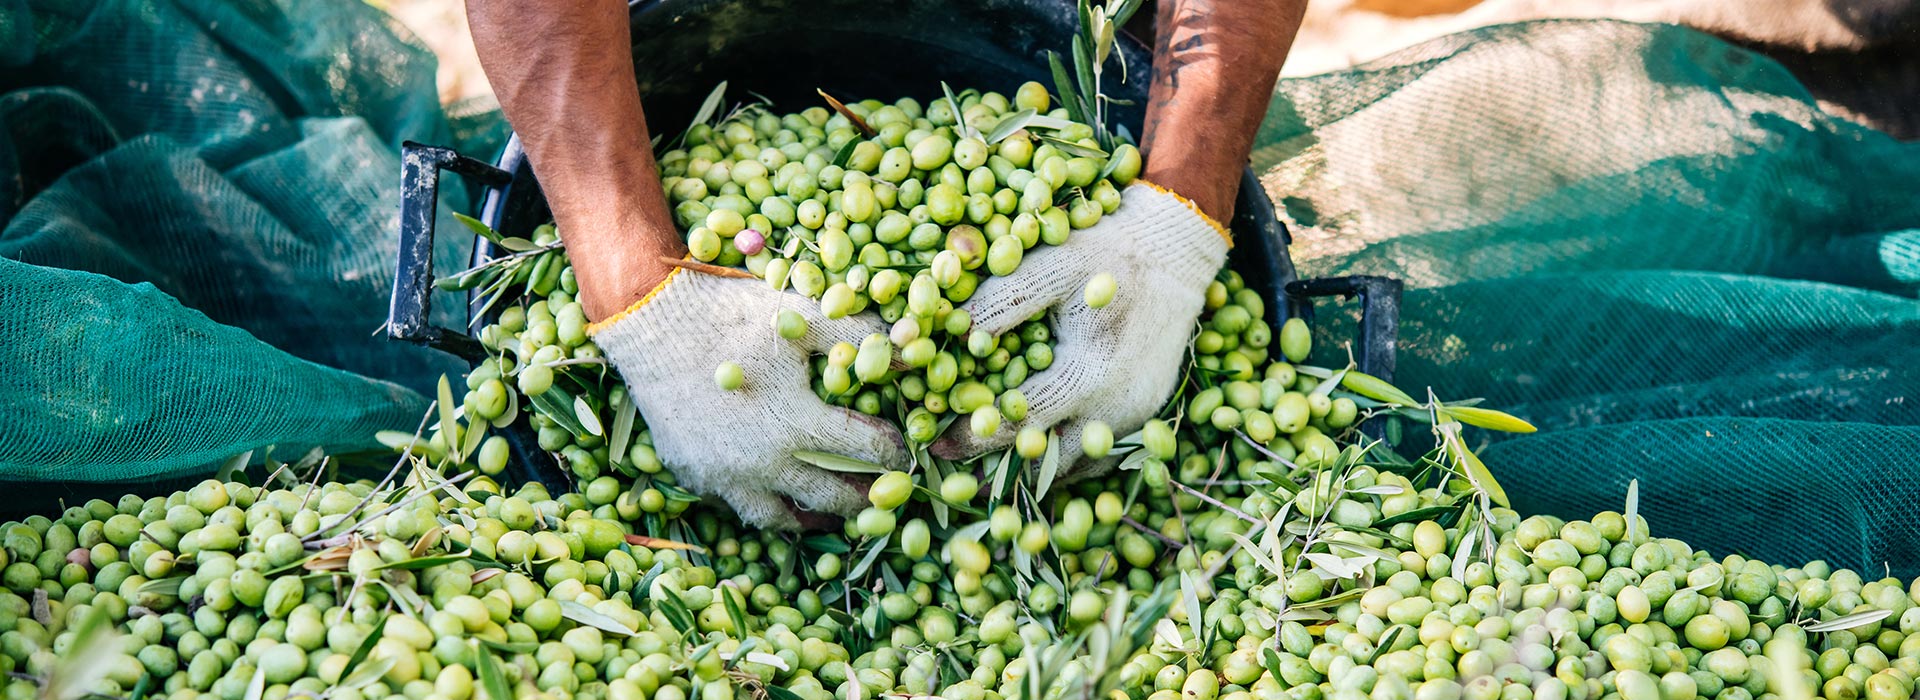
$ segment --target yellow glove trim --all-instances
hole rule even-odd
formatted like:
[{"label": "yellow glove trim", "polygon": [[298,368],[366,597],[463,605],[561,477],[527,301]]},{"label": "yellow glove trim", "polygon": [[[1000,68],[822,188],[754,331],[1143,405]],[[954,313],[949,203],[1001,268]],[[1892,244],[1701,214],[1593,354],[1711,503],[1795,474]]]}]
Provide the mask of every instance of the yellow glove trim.
[{"label": "yellow glove trim", "polygon": [[662,281],[649,291],[642,297],[624,310],[600,321],[589,324],[586,330],[589,336],[593,336],[623,320],[657,297],[673,280],[687,268],[679,266],[674,266]]},{"label": "yellow glove trim", "polygon": [[1205,213],[1191,200],[1173,191],[1143,179],[1136,179],[1133,183],[1142,185],[1173,198],[1187,207],[1205,222],[1226,241],[1229,249],[1234,248],[1234,242],[1230,230]]}]

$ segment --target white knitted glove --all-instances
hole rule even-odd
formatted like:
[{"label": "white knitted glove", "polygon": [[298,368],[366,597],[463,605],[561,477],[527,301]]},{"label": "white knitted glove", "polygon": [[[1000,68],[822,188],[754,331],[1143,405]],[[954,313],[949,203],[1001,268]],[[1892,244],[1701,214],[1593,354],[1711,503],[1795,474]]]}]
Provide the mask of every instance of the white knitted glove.
[{"label": "white knitted glove", "polygon": [[[781,496],[789,497],[805,510],[849,514],[867,505],[864,491],[834,473],[794,460],[792,453],[802,450],[824,451],[903,469],[908,458],[897,431],[876,419],[824,403],[809,389],[808,356],[842,341],[858,344],[867,334],[887,332],[883,323],[872,313],[829,320],[819,311],[819,304],[797,294],[774,291],[760,280],[720,277],[677,267],[657,289],[624,312],[594,325],[593,338],[620,371],[652,433],[656,454],[688,490],[725,499],[745,521],[756,526],[795,527],[800,515]],[[773,318],[782,308],[797,311],[808,320],[808,334],[795,342],[783,339],[773,330]],[[717,366],[730,360],[744,368],[745,384],[736,391],[721,390],[714,379]]]},{"label": "white knitted glove", "polygon": [[[1043,310],[1051,309],[1055,361],[1019,386],[1031,402],[1028,416],[984,439],[975,437],[964,420],[955,423],[933,450],[944,457],[968,456],[1011,445],[1020,427],[1035,424],[1058,432],[1064,476],[1087,476],[1110,468],[1112,459],[1100,464],[1082,464],[1081,434],[1088,421],[1103,421],[1119,436],[1135,431],[1160,410],[1175,388],[1195,323],[1204,305],[1205,290],[1221,268],[1230,245],[1227,231],[1180,196],[1138,181],[1124,190],[1122,206],[1091,228],[1074,232],[1063,245],[1032,250],[1013,274],[984,281],[967,305],[976,327],[1000,335]],[[1117,280],[1117,293],[1110,304],[1094,310],[1083,299],[1088,279],[1105,271]]]}]

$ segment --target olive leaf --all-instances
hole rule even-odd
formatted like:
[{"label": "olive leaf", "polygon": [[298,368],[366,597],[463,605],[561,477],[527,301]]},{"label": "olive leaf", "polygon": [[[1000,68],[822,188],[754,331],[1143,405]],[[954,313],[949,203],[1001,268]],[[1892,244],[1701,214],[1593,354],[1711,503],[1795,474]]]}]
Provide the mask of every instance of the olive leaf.
[{"label": "olive leaf", "polygon": [[[916,486],[916,489],[927,493],[930,510],[933,512],[937,525],[943,529],[949,527],[951,512],[948,503],[935,492],[923,486]],[[944,483],[946,476],[940,462],[936,460],[930,460],[926,463],[928,471],[924,480],[928,483]]]},{"label": "olive leaf", "polygon": [[728,81],[722,80],[712,89],[699,108],[688,128],[688,132],[695,126],[708,123],[717,113],[724,101],[724,96],[728,85]]},{"label": "olive leaf", "polygon": [[562,617],[580,624],[596,628],[605,632],[629,637],[634,635],[635,631],[614,619],[577,602],[571,601],[561,601],[560,606]]},{"label": "olive leaf", "polygon": [[964,118],[960,101],[946,83],[942,80],[941,85],[943,92],[955,119],[955,133],[961,138],[979,138],[979,132],[968,124]]},{"label": "olive leaf", "polygon": [[1510,503],[1503,489],[1485,465],[1466,445],[1460,434],[1460,424],[1442,413],[1435,426],[1435,430],[1459,471],[1494,503],[1503,507],[1510,507]]},{"label": "olive leaf", "polygon": [[1319,610],[1334,607],[1351,600],[1361,597],[1367,591],[1364,589],[1354,589],[1332,596],[1302,603],[1291,604],[1289,612]]},{"label": "olive leaf", "polygon": [[[459,427],[449,381],[447,375],[442,374],[439,379],[437,387],[437,407],[439,414],[439,428],[447,439],[447,444],[457,449],[460,444],[457,440]],[[459,461],[456,456],[455,462]]]},{"label": "olive leaf", "polygon": [[238,480],[238,476],[243,473],[251,461],[253,450],[249,450],[224,461],[216,471],[216,478],[224,483]]},{"label": "olive leaf", "polygon": [[800,541],[803,546],[811,550],[825,553],[842,554],[849,552],[852,548],[844,538],[826,534],[804,536]]},{"label": "olive leaf", "polygon": [[458,212],[451,213],[455,219],[476,234],[495,244],[500,244],[503,240],[502,236],[491,227],[475,218]]},{"label": "olive leaf", "polygon": [[690,610],[676,592],[667,587],[662,587],[654,597],[656,609],[668,619],[669,624],[673,627],[684,637],[692,634],[696,631],[695,618]]},{"label": "olive leaf", "polygon": [[[108,612],[109,606],[94,606],[76,629],[65,653],[54,664],[49,672],[42,690],[42,697],[48,700],[72,700],[89,694],[107,674],[112,666],[108,662],[119,652],[120,639]],[[256,683],[263,679],[256,677]]]},{"label": "olive leaf", "polygon": [[[831,162],[833,166],[845,168],[850,161],[851,156],[854,150],[861,141],[850,139],[836,152]],[[810,241],[808,243],[809,247],[813,247]]]},{"label": "olive leaf", "polygon": [[499,642],[480,638],[482,645],[494,650],[512,654],[535,654],[539,647],[538,643],[532,642],[517,643],[505,642]]},{"label": "olive leaf", "polygon": [[1039,135],[1039,141],[1048,144],[1059,150],[1075,156],[1094,158],[1106,158],[1109,154],[1105,151],[1078,143],[1069,141],[1049,135]]},{"label": "olive leaf", "polygon": [[875,474],[879,475],[892,471],[885,466],[859,459],[825,452],[803,450],[792,453],[793,458],[816,467],[832,471],[846,473]]},{"label": "olive leaf", "polygon": [[1465,424],[1492,430],[1513,433],[1535,433],[1537,428],[1524,420],[1497,410],[1464,406],[1445,406],[1439,410]]},{"label": "olive leaf", "polygon": [[1626,541],[1631,542],[1636,540],[1639,528],[1638,524],[1640,520],[1639,513],[1638,479],[1634,479],[1629,482],[1624,508],[1624,512]]},{"label": "olive leaf", "polygon": [[1411,632],[1413,628],[1404,624],[1395,624],[1383,634],[1379,643],[1365,661],[1366,665],[1372,665],[1383,655],[1392,651],[1393,646],[1398,643],[1401,637]]},{"label": "olive leaf", "polygon": [[802,697],[785,688],[769,684],[765,684],[760,688],[773,700],[802,700]]},{"label": "olive leaf", "polygon": [[666,571],[665,559],[659,559],[640,580],[634,588],[632,595],[637,607],[640,602],[651,602],[652,598],[651,591],[653,583]]},{"label": "olive leaf", "polygon": [[676,501],[690,503],[696,503],[700,501],[700,497],[676,485],[657,481],[652,485],[670,501]]},{"label": "olive leaf", "polygon": [[850,581],[857,581],[871,568],[885,548],[887,538],[884,536],[871,542],[870,548],[860,562],[851,570],[847,573],[843,580]]},{"label": "olive leaf", "polygon": [[1002,451],[1001,457],[995,466],[991,468],[992,480],[989,503],[990,507],[997,507],[1005,496],[1008,474],[1013,471],[1012,460],[1015,454],[1013,448]]},{"label": "olive leaf", "polygon": [[385,625],[391,617],[382,615],[357,647],[341,670],[339,677],[345,679],[351,677],[354,670],[366,659],[380,639],[383,633]]},{"label": "olive leaf", "polygon": [[1037,491],[1033,500],[1041,503],[1057,477],[1060,468],[1059,441],[1059,436],[1051,431],[1047,432],[1047,445],[1041,460],[1041,468],[1038,476]]},{"label": "olive leaf", "polygon": [[961,539],[977,541],[989,531],[991,523],[985,520],[981,520],[955,530],[948,536],[948,540],[957,540]]},{"label": "olive leaf", "polygon": [[137,592],[143,595],[154,595],[170,597],[177,597],[182,583],[187,579],[186,575],[152,580],[139,585]]},{"label": "olive leaf", "polygon": [[537,244],[525,238],[519,237],[506,237],[497,242],[500,247],[512,253],[517,253],[529,251],[541,247]]},{"label": "olive leaf", "polygon": [[[616,407],[608,446],[610,458],[616,463],[623,464],[629,460],[628,446],[633,435],[633,426],[637,416],[637,403],[629,397]],[[507,392],[511,394],[518,392]]]},{"label": "olive leaf", "polygon": [[1479,539],[1476,530],[1464,530],[1452,560],[1452,569],[1450,573],[1453,578],[1461,580],[1466,579],[1466,570],[1472,554]]},{"label": "olive leaf", "polygon": [[562,428],[577,436],[587,436],[586,429],[579,421],[573,408],[573,396],[556,385],[539,394],[529,397],[535,412],[553,421]]},{"label": "olive leaf", "polygon": [[244,696],[245,700],[262,700],[266,686],[266,679],[264,666],[257,669],[249,682]]},{"label": "olive leaf", "polygon": [[1070,120],[1082,123],[1088,122],[1086,107],[1080,103],[1078,91],[1073,87],[1073,83],[1065,66],[1057,54],[1049,51],[1047,55],[1056,90],[1061,98],[1062,107],[1066,109]]},{"label": "olive leaf", "polygon": [[483,648],[476,644],[471,647],[482,688],[488,696],[488,700],[506,700],[513,697],[512,689],[491,651]]},{"label": "olive leaf", "polygon": [[866,137],[873,137],[877,132],[858,115],[849,109],[846,105],[823,90],[817,88],[816,93],[830,104],[834,110],[844,117]]},{"label": "olive leaf", "polygon": [[591,436],[604,436],[605,431],[596,411],[587,401],[584,396],[575,397],[572,408],[580,424]]},{"label": "olive leaf", "polygon": [[626,544],[646,547],[655,550],[666,549],[684,551],[705,552],[704,548],[698,545],[643,535],[631,534],[624,537]]},{"label": "olive leaf", "polygon": [[[1347,370],[1341,377],[1340,384],[1348,390],[1365,397],[1391,405],[1400,406],[1414,406],[1419,404],[1413,398],[1390,383],[1357,370]],[[1303,374],[1314,375],[1306,371],[1308,367],[1302,366],[1295,368]],[[1323,380],[1331,378],[1333,374],[1329,373],[1319,378]]]},{"label": "olive leaf", "polygon": [[992,132],[983,139],[990,145],[998,143],[1030,125],[1038,115],[1033,109],[1022,109],[1001,119]]},{"label": "olive leaf", "polygon": [[1354,565],[1352,561],[1329,553],[1315,552],[1310,552],[1300,555],[1306,560],[1313,563],[1315,572],[1323,574],[1323,578],[1340,579],[1350,579],[1359,574],[1362,570],[1360,566]]},{"label": "olive leaf", "polygon": [[385,562],[371,568],[375,571],[392,569],[397,570],[420,570],[465,561],[471,562],[470,555],[463,553],[417,558],[392,562]]},{"label": "olive leaf", "polygon": [[1283,568],[1258,546],[1245,536],[1228,530],[1229,536],[1254,558],[1256,562],[1276,577],[1284,577],[1285,573]]},{"label": "olive leaf", "polygon": [[[748,652],[737,650],[733,652],[722,652],[722,658],[727,659],[730,664],[742,660],[753,663],[757,663],[772,667],[782,672],[790,671],[791,669],[784,659],[773,654],[758,651]],[[771,691],[773,686],[763,686],[764,689]],[[746,648],[743,643],[742,649]]]},{"label": "olive leaf", "polygon": [[742,636],[748,634],[747,618],[744,613],[740,602],[735,599],[739,593],[732,585],[724,585],[715,587],[715,592],[720,596],[730,620],[734,626],[734,636]]},{"label": "olive leaf", "polygon": [[1190,571],[1182,570],[1180,576],[1183,603],[1196,646],[1196,648],[1205,650],[1210,645],[1208,633],[1209,629],[1204,623],[1204,610],[1199,603],[1196,585]]},{"label": "olive leaf", "polygon": [[1892,615],[1893,610],[1885,608],[1858,612],[1842,616],[1823,622],[1812,624],[1803,628],[1806,633],[1823,633],[1849,629],[1873,623],[1886,618]]},{"label": "olive leaf", "polygon": [[342,672],[341,680],[337,687],[353,689],[364,688],[378,681],[390,671],[398,663],[398,657],[386,656],[356,669],[351,673]]},{"label": "olive leaf", "polygon": [[750,653],[760,642],[759,638],[749,637],[732,652],[721,652],[720,657],[724,662],[723,670],[732,671],[736,666],[738,662],[744,660],[744,656]]},{"label": "olive leaf", "polygon": [[466,459],[476,454],[487,436],[487,422],[483,420],[476,420],[465,427],[466,432],[459,450],[460,463],[466,463]]}]

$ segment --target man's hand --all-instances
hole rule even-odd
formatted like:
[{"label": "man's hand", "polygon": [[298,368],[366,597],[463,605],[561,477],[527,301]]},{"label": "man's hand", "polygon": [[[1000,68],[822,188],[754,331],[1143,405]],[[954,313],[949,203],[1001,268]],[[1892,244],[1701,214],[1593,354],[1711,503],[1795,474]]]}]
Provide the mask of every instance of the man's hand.
[{"label": "man's hand", "polygon": [[[899,434],[879,420],[825,404],[809,389],[808,356],[843,341],[857,344],[869,334],[886,332],[883,324],[869,313],[830,320],[822,315],[817,304],[797,294],[776,292],[759,280],[713,276],[692,270],[676,270],[661,287],[626,312],[594,326],[594,340],[618,366],[650,428],[657,453],[689,490],[722,496],[748,524],[787,528],[806,521],[805,511],[850,514],[867,505],[864,491],[835,474],[794,459],[795,450],[824,451],[897,467],[908,461]],[[808,334],[793,342],[782,338],[773,329],[772,320],[782,308],[800,313],[808,322]],[[736,362],[744,371],[745,383],[734,391],[721,390],[714,373],[722,362]],[[782,497],[790,497],[802,510],[792,508]]]},{"label": "man's hand", "polygon": [[[998,333],[1043,310],[1052,310],[1057,342],[1055,364],[1022,387],[1031,402],[1029,416],[1022,424],[1057,429],[1068,475],[1096,472],[1105,464],[1081,464],[1081,434],[1089,421],[1100,420],[1118,435],[1135,431],[1167,401],[1179,376],[1189,336],[1203,306],[1205,288],[1223,264],[1228,242],[1219,222],[1229,220],[1256,129],[1265,115],[1274,82],[1304,14],[1306,0],[1160,0],[1155,27],[1154,75],[1142,145],[1147,159],[1142,177],[1159,187],[1135,184],[1127,189],[1121,208],[1094,227],[1074,234],[1064,246],[1032,252],[1012,276],[986,280],[968,307],[982,328]],[[1003,429],[989,440],[978,440],[962,427],[950,431],[934,449],[944,456],[966,456],[1013,442],[1017,430]],[[1120,282],[1117,299],[1104,309],[1090,309],[1079,296],[1088,276],[1108,271]]]},{"label": "man's hand", "polygon": [[[679,272],[665,262],[686,254],[658,177],[636,83],[625,3],[608,0],[556,0],[544,3],[468,0],[469,20],[484,69],[531,161],[577,275],[582,303],[597,342],[621,372],[654,436],[658,456],[694,492],[722,495],[750,524],[788,526],[804,520],[781,496],[790,496],[807,510],[851,513],[866,504],[860,487],[791,458],[795,450],[827,451],[900,467],[906,460],[896,433],[877,422],[825,404],[809,391],[807,352],[884,330],[874,315],[826,321],[815,304],[796,295],[778,293],[758,281]],[[795,344],[779,338],[770,325],[777,309],[797,310],[811,320],[813,332]],[[713,374],[721,362],[735,362],[745,369],[746,385],[734,392],[719,390]]]},{"label": "man's hand", "polygon": [[[1149,184],[1136,182],[1125,190],[1121,207],[1091,228],[1075,232],[1063,245],[1034,249],[1013,274],[984,281],[968,305],[976,327],[998,335],[1051,308],[1056,360],[1051,367],[1032,376],[1021,388],[1031,403],[1027,418],[984,439],[976,438],[961,421],[933,449],[950,458],[1008,446],[1020,428],[1031,425],[1059,430],[1063,476],[1078,476],[1106,465],[1080,465],[1082,432],[1090,421],[1102,421],[1119,434],[1136,430],[1159,410],[1178,383],[1193,321],[1203,308],[1205,290],[1223,264],[1229,245],[1226,231],[1186,201]],[[1111,274],[1118,283],[1114,299],[1102,308],[1090,308],[1084,298],[1087,280],[1100,273]]]}]

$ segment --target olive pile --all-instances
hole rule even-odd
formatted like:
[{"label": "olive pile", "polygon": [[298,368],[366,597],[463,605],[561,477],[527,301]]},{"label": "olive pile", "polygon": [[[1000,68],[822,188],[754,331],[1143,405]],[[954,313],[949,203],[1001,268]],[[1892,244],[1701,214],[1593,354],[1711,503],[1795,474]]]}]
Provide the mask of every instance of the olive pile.
[{"label": "olive pile", "polygon": [[[960,308],[984,278],[1011,273],[1034,246],[1060,243],[1120,206],[1120,190],[1141,171],[1141,153],[1130,144],[1102,152],[1088,125],[1069,121],[1039,83],[1026,83],[1013,96],[967,90],[922,104],[910,97],[888,104],[872,100],[778,116],[759,104],[747,105],[711,124],[698,124],[658,159],[665,188],[695,260],[747,270],[775,287],[819,299],[824,316],[837,317],[872,309],[892,327],[857,344],[843,343],[812,359],[812,388],[824,401],[894,421],[915,445],[930,443],[955,415],[984,436],[1026,416],[1028,403],[1019,386],[1054,362],[1051,331],[1041,315],[998,337],[974,328],[969,314]],[[466,222],[506,252],[493,261],[442,280],[444,288],[478,290],[499,315],[477,333],[490,356],[468,375],[459,436],[436,428],[420,446],[437,460],[499,475],[509,458],[505,439],[475,435],[530,415],[540,443],[584,484],[613,475],[623,484],[638,483],[636,502],[655,514],[693,502],[661,469],[639,416],[625,419],[624,390],[588,333],[574,274],[552,225],[540,227],[529,239],[504,237],[474,220]],[[768,321],[778,335],[792,340],[805,336],[807,321],[787,310]],[[1100,273],[1086,287],[1088,305],[1102,307],[1116,294],[1113,276]],[[737,362],[722,362],[714,370],[716,385],[734,391],[746,381]],[[1256,309],[1247,321],[1248,348],[1270,335]],[[391,434],[389,444],[411,444],[411,435]]]},{"label": "olive pile", "polygon": [[[1054,437],[965,465],[934,460],[876,478],[868,508],[836,534],[756,531],[678,491],[636,433],[568,446],[591,455],[618,438],[637,481],[601,474],[556,497],[536,484],[506,490],[484,475],[433,476],[431,465],[496,459],[469,429],[491,397],[444,403],[442,442],[417,447],[403,481],[264,488],[214,480],[161,498],[90,502],[0,528],[0,662],[7,698],[106,696],[280,700],[298,695],[345,700],[587,699],[874,698],[896,693],[968,700],[1039,698],[1370,700],[1894,700],[1911,697],[1920,667],[1920,587],[1814,564],[1788,569],[1736,556],[1716,559],[1677,540],[1653,538],[1637,515],[1605,512],[1585,521],[1519,517],[1455,432],[1460,422],[1499,427],[1518,422],[1485,409],[1421,403],[1356,371],[1302,365],[1312,346],[1303,326],[1283,326],[1270,359],[1258,301],[1225,273],[1210,299],[1187,382],[1160,420],[1104,446],[1121,464],[1106,476],[1057,485]],[[1440,447],[1412,461],[1356,436],[1357,425],[1415,411],[1428,413]],[[625,399],[616,386],[606,400],[616,425]],[[503,418],[522,400],[509,391]]]},{"label": "olive pile", "polygon": [[[697,124],[659,160],[665,187],[694,259],[745,268],[779,290],[789,288],[820,301],[823,314],[834,319],[875,307],[891,332],[835,348],[813,362],[814,391],[825,400],[872,415],[899,416],[910,410],[923,417],[905,419],[912,439],[925,443],[940,414],[996,413],[973,421],[976,432],[997,430],[999,414],[1016,421],[1026,413],[1018,385],[1053,362],[1048,329],[1039,319],[999,338],[973,328],[968,314],[953,307],[969,299],[984,277],[1013,273],[1029,249],[1064,242],[1073,230],[1091,226],[1120,206],[1120,189],[1141,170],[1140,154],[1131,144],[1104,153],[1088,125],[1070,122],[1039,83],[1026,83],[1010,99],[998,93],[967,91],[922,105],[910,97],[888,104],[873,99],[844,105],[844,112],[816,107],[782,117],[754,104],[713,125]],[[784,338],[797,339],[807,332],[804,318],[789,311],[770,321]],[[737,375],[722,365],[715,375],[722,388],[738,388]]]}]

